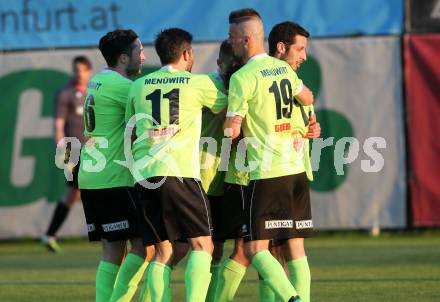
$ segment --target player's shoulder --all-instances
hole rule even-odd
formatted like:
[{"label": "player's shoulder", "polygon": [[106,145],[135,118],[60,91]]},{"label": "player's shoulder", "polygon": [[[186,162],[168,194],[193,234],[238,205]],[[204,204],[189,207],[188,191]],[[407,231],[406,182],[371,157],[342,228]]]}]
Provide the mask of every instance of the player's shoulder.
[{"label": "player's shoulder", "polygon": [[73,92],[75,89],[74,84],[73,86],[72,81],[70,81],[66,83],[60,88],[60,90],[58,91],[63,92],[67,92],[65,93]]},{"label": "player's shoulder", "polygon": [[212,71],[208,73],[207,72],[208,77],[213,81],[221,81],[221,78],[218,72],[219,71]]},{"label": "player's shoulder", "polygon": [[195,87],[202,88],[207,88],[215,86],[214,78],[213,75],[205,74],[197,74],[189,73],[190,81],[191,85]]},{"label": "player's shoulder", "polygon": [[248,73],[253,71],[255,68],[254,64],[251,63],[253,62],[248,62],[239,68],[233,75],[237,76],[241,76]]},{"label": "player's shoulder", "polygon": [[72,96],[76,93],[75,88],[72,84],[70,80],[69,82],[64,85],[57,91],[56,96],[59,97],[67,98]]},{"label": "player's shoulder", "polygon": [[239,83],[240,86],[245,85],[253,85],[251,84],[255,82],[258,70],[256,69],[254,64],[252,64],[248,63],[244,65],[239,69],[233,73],[230,79],[230,83]]},{"label": "player's shoulder", "polygon": [[250,75],[249,74],[250,69],[248,64],[245,64],[232,74],[231,77],[230,82],[232,79],[236,79],[245,78]]},{"label": "player's shoulder", "polygon": [[132,79],[127,78],[116,72],[112,75],[111,74],[111,79],[109,83],[113,86],[112,90],[115,94],[127,96],[133,83]]},{"label": "player's shoulder", "polygon": [[205,74],[189,73],[191,78],[191,80],[198,81],[212,81],[213,78],[213,74]]},{"label": "player's shoulder", "polygon": [[146,79],[150,79],[155,76],[158,72],[158,70],[152,72],[142,76],[136,79],[132,82],[132,89],[141,87],[146,83]]},{"label": "player's shoulder", "polygon": [[73,93],[65,89],[60,89],[56,92],[55,97],[56,101],[59,102],[68,102],[71,98],[72,100]]},{"label": "player's shoulder", "polygon": [[145,81],[145,79],[157,77],[163,73],[163,70],[161,69],[157,69],[159,70],[156,70],[145,75],[136,80],[135,82],[140,82]]},{"label": "player's shoulder", "polygon": [[93,78],[96,81],[106,85],[109,88],[119,88],[123,87],[124,88],[128,87],[132,84],[132,80],[126,77],[115,71],[108,69],[104,69],[96,74]]},{"label": "player's shoulder", "polygon": [[255,59],[251,59],[251,61],[243,65],[240,69],[236,71],[233,75],[234,76],[238,78],[242,78],[246,79],[252,75],[256,75],[260,73],[260,71],[264,68],[270,67],[271,68],[274,66],[288,66],[288,64],[271,56],[266,55]]},{"label": "player's shoulder", "polygon": [[213,71],[207,74],[210,79],[217,89],[224,91],[225,87],[224,86],[223,80],[220,75],[218,71]]},{"label": "player's shoulder", "polygon": [[281,68],[282,69],[287,73],[293,72],[293,70],[290,65],[286,62],[280,59],[270,56],[268,56],[263,59],[258,61],[258,64],[255,65],[256,69],[261,70],[262,68],[271,69]]},{"label": "player's shoulder", "polygon": [[276,60],[274,62],[281,67],[286,68],[287,72],[291,74],[295,74],[295,75],[297,74],[295,70],[285,61],[280,59],[274,58],[272,59]]},{"label": "player's shoulder", "polygon": [[147,78],[151,76],[154,72],[147,74],[136,79],[132,81],[132,86],[131,84],[132,89],[136,87],[138,88],[143,86],[146,81]]},{"label": "player's shoulder", "polygon": [[261,61],[257,69],[259,74],[264,78],[270,78],[274,76],[292,77],[297,78],[297,75],[293,68],[286,62],[282,60],[272,57],[268,57],[265,61]]}]

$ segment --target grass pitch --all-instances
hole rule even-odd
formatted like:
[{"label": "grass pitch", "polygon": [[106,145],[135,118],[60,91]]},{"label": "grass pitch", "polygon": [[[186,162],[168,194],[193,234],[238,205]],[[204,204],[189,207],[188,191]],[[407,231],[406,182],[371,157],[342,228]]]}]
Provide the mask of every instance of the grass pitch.
[{"label": "grass pitch", "polygon": [[[338,302],[403,301],[436,302],[440,301],[440,231],[435,231],[404,233],[385,233],[378,237],[371,237],[365,234],[340,232],[333,234],[326,233],[307,240],[306,243],[312,276],[312,301]],[[61,242],[64,251],[61,255],[48,253],[43,246],[34,241],[0,242],[0,302],[9,302],[94,301],[94,280],[96,267],[100,256],[100,248],[98,244],[91,244],[83,240],[66,240]],[[250,267],[238,291],[235,302],[258,301],[258,290],[257,273]],[[184,301],[184,262],[172,273],[173,301]],[[228,243],[225,254],[230,252],[232,244]]]}]

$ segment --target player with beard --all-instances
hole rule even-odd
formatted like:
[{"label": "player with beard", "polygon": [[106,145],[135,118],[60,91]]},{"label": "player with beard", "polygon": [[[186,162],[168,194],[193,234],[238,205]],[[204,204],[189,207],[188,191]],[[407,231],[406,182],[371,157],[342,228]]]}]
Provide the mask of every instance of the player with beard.
[{"label": "player with beard", "polygon": [[303,84],[291,67],[284,62],[268,56],[264,50],[264,32],[261,18],[253,16],[238,16],[230,20],[229,40],[234,50],[234,54],[242,58],[246,64],[232,76],[230,83],[227,117],[224,128],[230,132],[232,140],[240,135],[243,121],[243,134],[249,141],[246,152],[249,163],[254,163],[254,168],[250,170],[249,191],[247,195],[246,216],[245,252],[255,268],[282,301],[300,301],[298,294],[287,277],[281,265],[268,251],[270,240],[286,240],[287,247],[292,249],[292,239],[297,231],[298,224],[294,223],[296,211],[293,200],[300,197],[296,189],[301,181],[296,175],[305,172],[302,156],[293,146],[293,135],[302,135],[308,132],[302,121],[300,110],[294,106],[294,99],[305,105],[313,104],[313,95]]},{"label": "player with beard", "polygon": [[137,139],[133,142],[133,170],[137,182],[136,186],[139,196],[139,207],[142,211],[144,224],[143,237],[145,245],[155,244],[156,254],[148,269],[147,280],[152,301],[171,301],[170,277],[173,260],[173,242],[180,240],[187,240],[191,249],[185,275],[186,301],[205,301],[211,276],[210,269],[213,248],[212,237],[212,220],[209,202],[200,182],[200,153],[199,148],[202,108],[207,107],[216,114],[226,107],[227,98],[214,84],[207,75],[195,75],[190,72],[193,64],[192,34],[178,28],[171,28],[158,33],[155,42],[155,47],[162,65],[161,69],[137,80],[132,86],[129,103],[127,107],[127,114],[135,115]]},{"label": "player with beard", "polygon": [[[102,241],[102,258],[97,270],[96,279],[96,302],[113,301],[130,301],[136,291],[137,284],[141,278],[146,267],[145,256],[145,249],[140,234],[139,220],[132,191],[134,182],[129,170],[117,162],[125,159],[123,150],[125,125],[125,110],[129,92],[132,82],[129,78],[139,74],[144,60],[143,47],[136,33],[131,30],[115,30],[102,37],[99,42],[99,48],[109,67],[93,75],[89,83],[84,108],[85,135],[88,139],[81,152],[81,157],[79,173],[79,184],[90,241]],[[131,249],[123,262],[127,241],[131,242]]]},{"label": "player with beard", "polygon": [[[291,66],[294,71],[297,71],[300,66],[307,58],[306,51],[308,42],[309,34],[303,27],[291,21],[287,21],[275,25],[270,31],[268,40],[269,44],[269,54],[286,62]],[[291,282],[298,291],[303,302],[310,302],[310,287],[311,279],[309,266],[304,247],[304,238],[312,235],[312,226],[299,229],[293,240],[292,249],[287,248],[285,244],[278,246],[281,250],[279,254],[283,255],[287,264],[290,275]],[[302,174],[303,182],[302,194],[305,198],[299,198],[295,199],[296,207],[303,210],[298,212],[295,221],[307,221],[312,219],[311,214],[310,194],[309,189],[308,182],[304,180],[307,177],[309,181],[313,181],[313,175],[311,165],[308,140],[301,141],[300,137],[299,142],[303,143],[304,163],[306,174]],[[316,138],[320,136],[320,126],[316,119],[314,112],[313,105],[307,106],[303,106],[296,101],[294,105],[300,108],[303,118],[305,126],[308,126],[309,131],[304,137],[305,139]]]}]

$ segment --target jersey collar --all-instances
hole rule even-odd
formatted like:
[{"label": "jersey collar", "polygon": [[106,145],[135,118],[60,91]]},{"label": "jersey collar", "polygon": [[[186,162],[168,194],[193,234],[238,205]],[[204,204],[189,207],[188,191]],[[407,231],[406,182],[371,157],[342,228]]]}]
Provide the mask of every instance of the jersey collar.
[{"label": "jersey collar", "polygon": [[162,70],[173,70],[174,68],[170,65],[166,65],[164,66],[163,66],[159,69]]},{"label": "jersey collar", "polygon": [[251,61],[265,57],[269,56],[268,55],[267,53],[262,53],[255,55],[250,58],[249,59],[246,63],[246,64],[251,62]]},{"label": "jersey collar", "polygon": [[164,66],[163,66],[159,69],[162,70],[177,71],[182,71],[178,69],[177,69],[170,65],[166,65]]},{"label": "jersey collar", "polygon": [[222,81],[222,79],[220,75],[220,71],[218,67],[214,72],[214,75],[217,80]]},{"label": "jersey collar", "polygon": [[130,80],[129,78],[124,76],[118,72],[109,68],[106,68],[102,69],[100,73],[113,73],[125,79]]}]

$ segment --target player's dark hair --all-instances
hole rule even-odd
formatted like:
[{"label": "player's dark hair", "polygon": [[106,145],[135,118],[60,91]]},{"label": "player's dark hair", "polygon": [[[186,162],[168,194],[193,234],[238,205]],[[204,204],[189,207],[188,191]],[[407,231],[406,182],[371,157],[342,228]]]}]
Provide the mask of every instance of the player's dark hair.
[{"label": "player's dark hair", "polygon": [[268,40],[269,48],[269,53],[272,57],[274,55],[277,49],[277,42],[283,42],[286,46],[286,50],[288,51],[291,45],[295,43],[295,36],[300,35],[308,38],[310,35],[308,31],[298,24],[290,21],[286,21],[275,25],[271,30],[269,34]]},{"label": "player's dark hair", "polygon": [[123,54],[127,54],[131,58],[132,49],[136,46],[133,44],[138,37],[138,36],[133,30],[129,29],[126,30],[118,29],[108,33],[100,39],[99,44],[99,48],[103,56],[109,67],[115,67],[117,64],[119,56]]},{"label": "player's dark hair", "polygon": [[229,15],[229,24],[235,23],[239,23],[244,22],[256,17],[260,19],[262,19],[260,15],[255,9],[251,8],[244,8],[238,10],[232,11]]},{"label": "player's dark hair", "polygon": [[233,73],[234,73],[243,66],[243,64],[239,58],[234,55],[232,47],[230,43],[229,44],[227,40],[224,40],[221,44],[219,52],[219,58],[225,62],[228,62],[228,68],[225,73],[226,74],[221,75],[223,83],[224,83],[225,89],[229,89],[229,81]]},{"label": "player's dark hair", "polygon": [[92,69],[92,64],[90,60],[86,57],[84,56],[76,56],[72,61],[72,65],[75,66],[77,64],[82,64],[86,66],[89,70]]},{"label": "player's dark hair", "polygon": [[164,65],[176,62],[181,56],[184,51],[189,49],[191,45],[193,37],[190,33],[182,29],[178,28],[171,28],[163,30],[156,35],[155,44],[155,48],[158,55],[160,59],[162,65]]},{"label": "player's dark hair", "polygon": [[219,57],[222,59],[226,58],[230,59],[231,58],[235,58],[231,44],[226,40],[225,40],[221,42],[219,53]]}]

